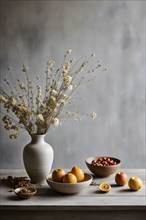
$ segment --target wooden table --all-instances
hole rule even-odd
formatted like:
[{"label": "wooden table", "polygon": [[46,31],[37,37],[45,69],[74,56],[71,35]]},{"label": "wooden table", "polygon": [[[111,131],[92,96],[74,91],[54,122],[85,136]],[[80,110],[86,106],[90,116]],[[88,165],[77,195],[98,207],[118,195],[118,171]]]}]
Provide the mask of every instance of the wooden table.
[{"label": "wooden table", "polygon": [[[127,185],[123,187],[118,187],[115,183],[114,178],[115,174],[107,178],[93,178],[96,183],[107,182],[112,185],[112,190],[108,193],[103,193],[99,191],[98,186],[90,186],[78,194],[70,195],[60,194],[51,190],[47,184],[45,184],[39,188],[36,196],[31,198],[27,200],[21,200],[12,192],[8,192],[8,188],[1,186],[1,201],[1,220],[11,220],[15,219],[24,220],[46,220],[44,219],[51,220],[61,220],[59,219],[67,220],[78,219],[83,220],[95,219],[106,220],[104,219],[113,220],[119,220],[123,219],[127,220],[141,220],[145,219],[146,215],[145,180],[145,169],[123,169],[122,171],[126,172],[129,178],[132,176],[137,176],[142,179],[143,183],[143,188],[138,191],[130,191]],[[24,176],[27,174],[22,170],[1,170],[1,177],[5,177],[9,175],[16,176]],[[85,172],[90,173],[89,170],[85,170]]]}]

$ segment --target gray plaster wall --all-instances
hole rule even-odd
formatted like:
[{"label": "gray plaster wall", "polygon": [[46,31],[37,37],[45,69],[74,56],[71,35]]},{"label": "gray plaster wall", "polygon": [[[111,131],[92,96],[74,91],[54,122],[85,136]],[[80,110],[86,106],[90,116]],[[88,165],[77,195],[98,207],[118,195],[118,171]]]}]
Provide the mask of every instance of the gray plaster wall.
[{"label": "gray plaster wall", "polygon": [[[1,17],[0,38],[1,46],[0,50],[1,66],[1,81],[7,74],[7,66],[10,65],[13,69],[13,78],[17,77],[15,73],[20,73],[21,63],[17,55],[16,44],[19,48],[22,58],[28,66],[30,66],[32,77],[37,72],[44,76],[43,73],[46,57],[52,57],[59,65],[62,60],[64,52],[69,48],[72,48],[74,57],[77,58],[91,53],[96,51],[99,57],[108,69],[108,72],[97,72],[97,79],[95,83],[85,85],[76,92],[75,96],[78,110],[82,112],[97,112],[98,118],[94,121],[88,118],[78,123],[71,121],[67,121],[60,127],[53,131],[49,131],[46,137],[46,141],[52,145],[55,153],[54,163],[53,167],[66,167],[70,168],[75,164],[82,167],[86,167],[84,160],[89,156],[108,155],[117,157],[122,160],[122,167],[133,168],[143,168],[145,165],[145,28],[145,1],[140,0],[122,1],[106,0],[108,1],[66,1],[32,0],[8,1],[1,1]],[[1,124],[1,143],[0,158],[1,168],[23,168],[22,154],[24,146],[30,139],[28,134],[23,132],[17,140],[9,140],[7,130],[6,132]],[[79,97],[82,97],[82,102],[79,101]]]}]

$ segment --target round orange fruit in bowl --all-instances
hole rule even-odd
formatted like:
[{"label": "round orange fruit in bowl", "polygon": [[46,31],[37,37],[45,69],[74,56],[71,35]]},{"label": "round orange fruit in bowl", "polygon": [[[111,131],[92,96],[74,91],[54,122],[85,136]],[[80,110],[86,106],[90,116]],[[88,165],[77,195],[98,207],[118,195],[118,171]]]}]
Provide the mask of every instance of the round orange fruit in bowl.
[{"label": "round orange fruit in bowl", "polygon": [[65,173],[64,169],[59,168],[55,170],[54,170],[52,174],[52,180],[56,182],[62,182],[63,178],[66,174],[66,171]]},{"label": "round orange fruit in bowl", "polygon": [[75,175],[72,173],[70,172],[66,174],[63,178],[63,183],[77,183],[77,179]]},{"label": "round orange fruit in bowl", "polygon": [[77,179],[77,182],[80,182],[84,180],[84,173],[82,169],[76,166],[74,166],[71,171],[71,173],[75,175]]}]

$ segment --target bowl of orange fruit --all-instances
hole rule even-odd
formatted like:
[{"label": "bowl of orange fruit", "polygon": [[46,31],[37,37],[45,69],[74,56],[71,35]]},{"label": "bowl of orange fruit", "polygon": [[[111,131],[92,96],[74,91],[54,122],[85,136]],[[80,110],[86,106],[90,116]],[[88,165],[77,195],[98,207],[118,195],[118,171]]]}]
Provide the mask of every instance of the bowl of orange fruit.
[{"label": "bowl of orange fruit", "polygon": [[84,173],[82,169],[76,166],[75,166],[70,170],[72,171],[66,172],[64,169],[60,168],[54,170],[53,173],[48,176],[46,180],[49,186],[54,190],[58,192],[63,193],[69,194],[78,193],[82,190],[88,187],[91,183],[93,178],[92,177],[92,176],[86,173]]}]

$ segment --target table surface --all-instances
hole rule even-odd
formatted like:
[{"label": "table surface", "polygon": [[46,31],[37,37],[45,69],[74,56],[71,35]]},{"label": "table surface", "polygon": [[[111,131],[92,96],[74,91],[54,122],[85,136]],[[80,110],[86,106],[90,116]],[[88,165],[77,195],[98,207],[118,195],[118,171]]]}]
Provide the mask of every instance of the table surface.
[{"label": "table surface", "polygon": [[[20,200],[13,192],[9,192],[7,187],[1,186],[0,193],[0,198],[1,210],[134,210],[145,210],[146,206],[145,175],[145,169],[122,169],[118,171],[123,171],[127,173],[128,177],[129,178],[133,176],[137,176],[142,179],[143,183],[143,188],[138,191],[131,191],[127,185],[120,187],[116,185],[114,180],[115,174],[114,174],[107,178],[100,178],[94,177],[94,181],[99,184],[102,182],[108,182],[112,186],[112,190],[108,193],[103,193],[99,190],[98,186],[94,186],[92,185],[82,191],[78,194],[71,195],[63,194],[58,193],[50,189],[47,183],[41,186],[38,190],[37,195],[29,199],[25,200]],[[1,177],[7,177],[8,175],[15,176],[27,176],[24,170],[0,170]],[[83,170],[87,173],[90,173],[89,170]]]}]

